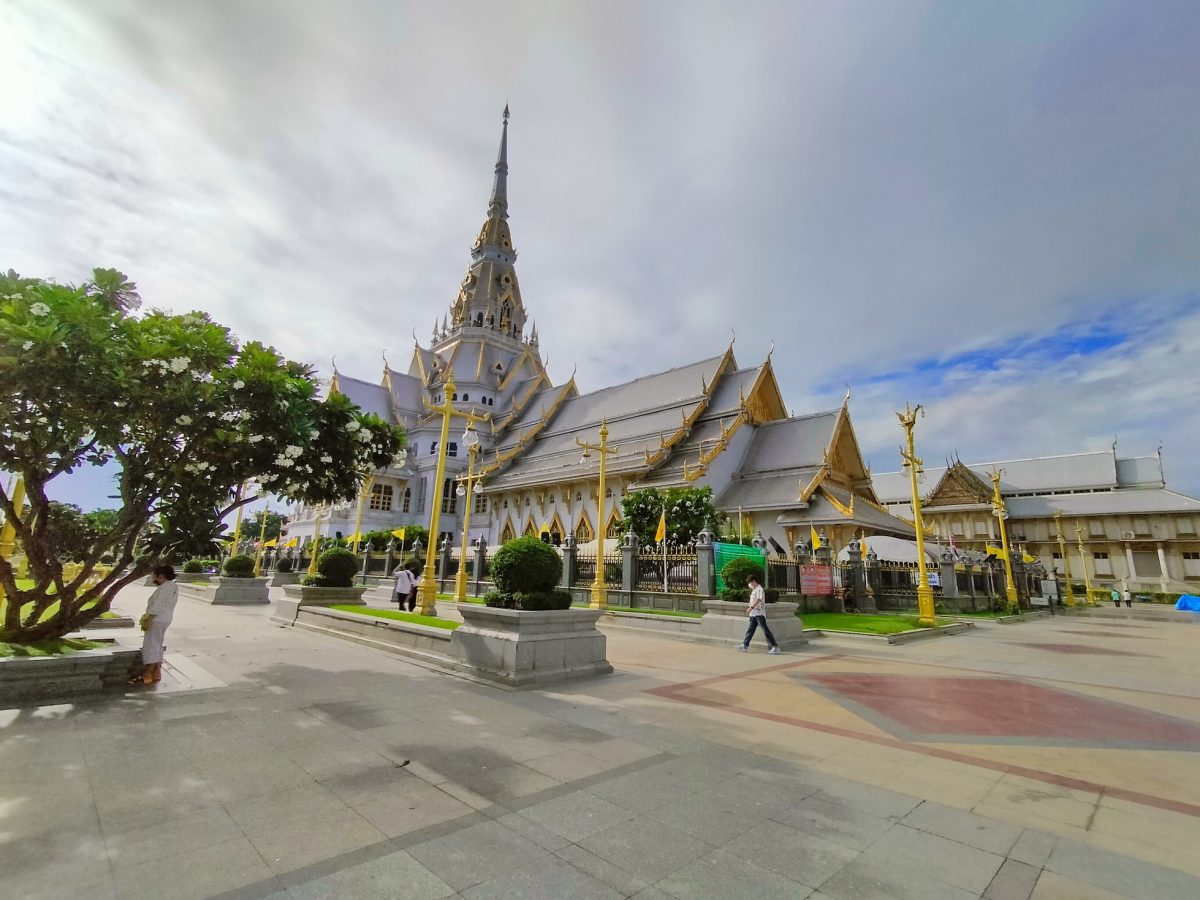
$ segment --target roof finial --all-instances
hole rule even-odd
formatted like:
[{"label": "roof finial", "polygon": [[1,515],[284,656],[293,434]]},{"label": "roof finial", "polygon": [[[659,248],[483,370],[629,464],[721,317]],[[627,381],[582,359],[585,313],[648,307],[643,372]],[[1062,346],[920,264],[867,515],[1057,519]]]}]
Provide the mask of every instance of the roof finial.
[{"label": "roof finial", "polygon": [[503,114],[502,135],[495,170],[494,184],[488,210],[489,217],[496,216],[507,219],[507,176],[508,172],[507,155],[507,130],[510,113],[507,102]]},{"label": "roof finial", "polygon": [[385,371],[391,368],[387,358],[386,353],[386,348],[381,351],[382,358],[384,363]]},{"label": "roof finial", "polygon": [[849,401],[851,397],[851,388],[848,384],[845,385],[846,389],[842,405],[847,406]]},{"label": "roof finial", "polygon": [[336,364],[336,358],[334,355],[331,359],[331,367],[335,375],[338,372]]}]

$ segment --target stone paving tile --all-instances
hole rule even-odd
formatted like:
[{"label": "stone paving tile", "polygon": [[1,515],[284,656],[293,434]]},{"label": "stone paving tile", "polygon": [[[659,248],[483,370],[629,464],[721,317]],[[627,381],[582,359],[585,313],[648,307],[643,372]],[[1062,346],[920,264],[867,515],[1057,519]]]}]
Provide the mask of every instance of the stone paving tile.
[{"label": "stone paving tile", "polygon": [[856,857],[856,852],[842,845],[821,839],[773,821],[766,821],[726,844],[722,850],[756,866],[760,866],[813,889],[818,887]]},{"label": "stone paving tile", "polygon": [[1070,878],[1133,897],[1152,897],[1156,900],[1194,900],[1200,896],[1200,880],[1181,872],[1090,847],[1074,840],[1063,838],[1057,841],[1045,865],[1047,869]]},{"label": "stone paving tile", "polygon": [[118,894],[123,900],[160,900],[167,895],[173,900],[199,900],[255,883],[271,879],[272,873],[248,839],[244,837],[114,871]]},{"label": "stone paving tile", "polygon": [[618,764],[609,762],[595,756],[569,749],[555,751],[545,756],[524,761],[525,766],[560,782],[569,782],[595,775],[613,768]]},{"label": "stone paving tile", "polygon": [[408,852],[419,862],[456,890],[461,891],[526,865],[549,857],[547,851],[495,821],[490,821],[408,848]]},{"label": "stone paving tile", "polygon": [[555,852],[556,856],[626,896],[631,896],[648,888],[648,881],[633,874],[617,866],[576,844],[571,844]]},{"label": "stone paving tile", "polygon": [[81,882],[95,880],[109,872],[108,851],[97,825],[93,821],[71,830],[47,832],[20,839],[0,838],[0,894],[15,889],[14,885],[22,885],[23,889],[36,886],[41,882]]},{"label": "stone paving tile", "polygon": [[419,780],[404,768],[392,766],[358,773],[341,778],[335,778],[324,782],[324,786],[346,804],[352,806],[362,803],[371,803],[383,800],[403,797]]},{"label": "stone paving tile", "polygon": [[836,900],[978,900],[979,894],[950,885],[936,879],[918,863],[888,859],[866,854],[861,854],[820,886],[820,893]]},{"label": "stone paving tile", "polygon": [[579,842],[579,846],[648,883],[653,883],[711,851],[710,844],[652,820],[642,818],[622,823]]},{"label": "stone paving tile", "polygon": [[925,800],[901,820],[905,825],[1005,857],[1024,831],[1018,826],[989,819]]},{"label": "stone paving tile", "polygon": [[576,792],[522,809],[519,815],[565,838],[572,843],[578,843],[593,835],[634,819],[637,815],[632,811],[585,792]]},{"label": "stone paving tile", "polygon": [[645,813],[646,817],[663,823],[718,847],[761,823],[761,816],[741,810],[729,809],[728,805],[715,801],[710,795],[690,795]]},{"label": "stone paving tile", "polygon": [[339,798],[324,786],[313,782],[284,790],[265,798],[251,798],[230,803],[224,807],[236,823],[244,830],[259,830],[291,823],[317,821],[327,813],[335,813],[349,809]]},{"label": "stone paving tile", "polygon": [[105,840],[110,864],[116,869],[224,842],[242,836],[242,831],[226,810],[218,807],[146,828],[128,831],[109,836]]},{"label": "stone paving tile", "polygon": [[1028,900],[1041,874],[1041,869],[1007,858],[983,894],[983,900]]},{"label": "stone paving tile", "polygon": [[809,896],[811,889],[807,886],[756,865],[726,851],[716,851],[677,871],[654,885],[659,890],[683,900],[728,900],[733,897],[742,900],[801,900]]},{"label": "stone paving tile", "polygon": [[417,831],[471,814],[474,809],[441,789],[413,779],[412,783],[406,784],[403,792],[378,799],[359,802],[353,807],[356,812],[390,838]]},{"label": "stone paving tile", "polygon": [[77,880],[57,871],[31,877],[12,876],[6,872],[4,879],[4,895],[25,900],[96,900],[119,900],[116,883],[110,872],[95,874]]},{"label": "stone paving tile", "polygon": [[689,756],[681,756],[651,766],[642,771],[647,775],[693,792],[705,792],[737,777],[737,773],[733,772],[726,768],[710,765],[702,761],[693,759]]},{"label": "stone paving tile", "polygon": [[612,739],[579,747],[580,751],[616,765],[625,765],[643,760],[658,755],[661,751],[656,748],[647,746],[621,738]]},{"label": "stone paving tile", "polygon": [[495,821],[548,851],[554,852],[570,845],[571,841],[514,812],[497,817]]},{"label": "stone paving tile", "polygon": [[511,900],[515,898],[553,898],[557,900],[622,900],[625,895],[564,861],[557,860],[550,862],[540,861],[502,875],[462,892],[463,900]]},{"label": "stone paving tile", "polygon": [[385,841],[387,836],[353,810],[347,810],[324,812],[318,820],[247,829],[246,835],[274,873],[278,874],[314,864],[348,852]]},{"label": "stone paving tile", "polygon": [[876,816],[901,818],[906,815],[922,801],[918,798],[881,788],[858,783],[842,778],[820,789],[818,796],[828,800],[862,810]]},{"label": "stone paving tile", "polygon": [[1008,857],[1040,869],[1045,866],[1055,844],[1059,840],[1057,836],[1025,828],[1014,845],[1008,852]]},{"label": "stone paving tile", "polygon": [[289,900],[325,900],[330,897],[339,900],[374,900],[385,897],[412,900],[437,900],[455,895],[455,891],[404,851],[398,851],[290,887],[284,896]]},{"label": "stone paving tile", "polygon": [[770,817],[774,820],[806,833],[859,851],[863,850],[894,825],[894,819],[875,816],[861,810],[812,795],[798,803],[776,812]]},{"label": "stone paving tile", "polygon": [[588,786],[588,792],[635,811],[643,813],[696,793],[683,786],[660,778],[647,769]]},{"label": "stone paving tile", "polygon": [[978,894],[982,893],[995,876],[1003,861],[1003,857],[899,824],[894,826],[866,849],[865,854],[893,861],[909,861],[919,859],[930,875],[944,882]]},{"label": "stone paving tile", "polygon": [[797,789],[786,784],[775,783],[743,775],[737,775],[702,791],[703,795],[726,808],[767,818],[776,812],[799,802],[816,791]]},{"label": "stone paving tile", "polygon": [[1145,895],[1139,894],[1133,897],[1108,891],[1094,885],[1072,879],[1044,870],[1029,900],[1145,900]]}]

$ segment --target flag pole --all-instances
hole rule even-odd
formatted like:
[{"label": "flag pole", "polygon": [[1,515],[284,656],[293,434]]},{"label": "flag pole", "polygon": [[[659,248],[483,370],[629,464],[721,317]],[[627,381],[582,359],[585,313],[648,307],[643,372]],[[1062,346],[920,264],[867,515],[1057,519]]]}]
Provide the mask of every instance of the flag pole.
[{"label": "flag pole", "polygon": [[666,499],[664,498],[663,510],[662,514],[663,518],[663,537],[662,541],[663,549],[663,556],[664,590],[664,594],[668,593],[668,574],[667,551],[666,509],[667,507]]}]

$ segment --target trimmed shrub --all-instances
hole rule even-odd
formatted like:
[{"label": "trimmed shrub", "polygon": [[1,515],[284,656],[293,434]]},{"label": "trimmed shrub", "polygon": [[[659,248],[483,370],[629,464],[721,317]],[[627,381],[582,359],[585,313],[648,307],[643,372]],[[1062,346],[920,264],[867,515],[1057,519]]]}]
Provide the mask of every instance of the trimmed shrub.
[{"label": "trimmed shrub", "polygon": [[483,600],[485,606],[493,608],[510,609],[516,609],[515,595],[506,593],[494,589],[485,593]]},{"label": "trimmed shrub", "polygon": [[749,602],[750,592],[748,587],[735,588],[727,587],[720,590],[719,595],[721,600],[729,602]]},{"label": "trimmed shrub", "polygon": [[765,603],[775,603],[779,601],[780,595],[780,591],[775,588],[766,588],[764,592],[765,594]]},{"label": "trimmed shrub", "polygon": [[512,595],[515,599],[517,608],[529,611],[562,610],[571,608],[572,603],[572,596],[570,592],[565,590],[555,589],[554,590],[524,593],[519,592]]},{"label": "trimmed shrub", "polygon": [[497,551],[490,565],[490,573],[497,589],[506,593],[526,593],[531,594],[552,591],[558,586],[562,572],[562,561],[557,551],[550,545],[543,543],[538,537],[528,536],[508,542]]},{"label": "trimmed shrub", "polygon": [[281,573],[289,573],[293,571],[294,565],[293,560],[288,557],[283,557],[276,562],[275,571]]},{"label": "trimmed shrub", "polygon": [[321,580],[320,586],[329,587],[353,587],[353,580],[358,571],[358,562],[354,553],[342,548],[332,548],[321,554],[318,559],[318,570]]},{"label": "trimmed shrub", "polygon": [[239,578],[249,578],[254,576],[254,559],[246,555],[236,555],[228,558],[225,562],[223,569],[223,573],[226,577]]},{"label": "trimmed shrub", "polygon": [[196,558],[187,560],[183,565],[181,570],[185,573],[202,573],[204,570],[204,565],[202,560]]},{"label": "trimmed shrub", "polygon": [[750,577],[755,577],[761,585],[765,580],[765,571],[762,563],[748,557],[735,557],[722,567],[721,574],[727,588],[746,588]]}]

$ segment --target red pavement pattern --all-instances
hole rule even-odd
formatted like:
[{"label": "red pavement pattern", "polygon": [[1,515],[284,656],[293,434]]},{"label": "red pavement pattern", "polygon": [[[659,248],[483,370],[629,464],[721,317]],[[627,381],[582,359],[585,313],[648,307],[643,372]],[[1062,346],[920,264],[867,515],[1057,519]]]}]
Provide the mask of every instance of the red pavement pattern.
[{"label": "red pavement pattern", "polygon": [[1147,655],[1120,650],[1076,644],[1054,643],[1012,642],[1016,645],[1032,649],[1064,654],[1098,655],[1117,656],[1143,657]]}]

